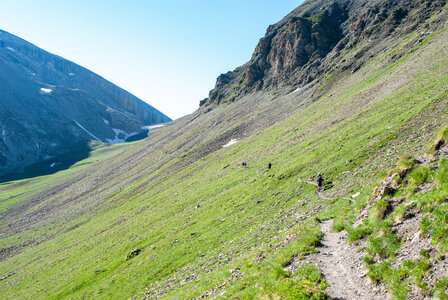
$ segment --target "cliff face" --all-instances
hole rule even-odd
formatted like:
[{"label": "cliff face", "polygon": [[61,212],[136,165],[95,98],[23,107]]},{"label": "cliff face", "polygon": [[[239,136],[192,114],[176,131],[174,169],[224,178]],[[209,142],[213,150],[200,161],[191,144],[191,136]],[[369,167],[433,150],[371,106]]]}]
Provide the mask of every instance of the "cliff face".
[{"label": "cliff face", "polygon": [[[446,5],[447,0],[370,0],[308,0],[278,23],[269,27],[264,38],[260,40],[249,62],[233,71],[219,76],[215,88],[210,92],[209,97],[199,103],[206,106],[234,101],[239,97],[255,91],[266,90],[283,85],[295,88],[305,85],[322,76],[327,72],[339,67],[343,71],[355,71],[359,66],[341,63],[337,66],[335,62],[356,45],[363,43],[366,49],[374,47],[381,40],[407,34]],[[359,62],[363,60],[362,53],[360,53]]]},{"label": "cliff face", "polygon": [[170,121],[168,117],[136,97],[83,67],[47,52],[7,32],[0,31],[0,176],[13,171],[20,171],[25,167],[37,162],[48,161],[48,167],[59,163],[51,159],[74,149],[77,145],[85,144],[92,139],[107,143],[125,142],[126,138],[141,131],[143,126]]}]

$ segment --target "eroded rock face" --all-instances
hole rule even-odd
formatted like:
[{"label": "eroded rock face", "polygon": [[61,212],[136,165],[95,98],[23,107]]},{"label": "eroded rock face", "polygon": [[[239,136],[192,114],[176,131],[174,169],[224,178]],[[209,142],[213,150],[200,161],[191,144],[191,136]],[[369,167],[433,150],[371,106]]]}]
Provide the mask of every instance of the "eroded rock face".
[{"label": "eroded rock face", "polygon": [[48,161],[48,168],[55,167],[58,162],[51,159],[92,140],[96,140],[107,143],[124,141],[127,136],[142,130],[142,126],[170,121],[169,118],[141,100],[90,71],[78,65],[43,50],[11,34],[0,30],[0,177],[12,171],[21,171],[25,167],[38,162]]},{"label": "eroded rock face", "polygon": [[[218,77],[215,88],[210,92],[209,97],[201,101],[199,105],[204,106],[234,101],[240,96],[260,90],[267,90],[282,85],[300,87],[313,81],[332,69],[332,61],[354,48],[358,43],[365,42],[367,47],[374,45],[376,39],[383,39],[394,35],[401,36],[412,30],[446,4],[446,0],[435,0],[429,1],[415,0],[308,0],[278,23],[269,27],[264,38],[260,40],[249,62],[233,71],[222,75]],[[344,66],[344,70],[355,71],[360,66],[350,65]],[[362,51],[357,59],[361,61]]]},{"label": "eroded rock face", "polygon": [[[287,81],[289,77],[293,75],[296,69],[304,66],[311,61],[315,61],[325,57],[342,37],[342,33],[341,24],[346,20],[347,16],[346,11],[340,7],[338,3],[333,3],[332,5],[318,14],[310,17],[302,16],[294,16],[288,19],[286,23],[277,28],[271,27],[266,37],[261,40],[255,51],[251,62],[247,68],[246,78],[247,88],[252,87],[256,89],[262,86],[258,83],[264,80],[263,84],[267,86],[276,85],[281,82]],[[306,81],[312,80],[309,78],[302,79]]]}]

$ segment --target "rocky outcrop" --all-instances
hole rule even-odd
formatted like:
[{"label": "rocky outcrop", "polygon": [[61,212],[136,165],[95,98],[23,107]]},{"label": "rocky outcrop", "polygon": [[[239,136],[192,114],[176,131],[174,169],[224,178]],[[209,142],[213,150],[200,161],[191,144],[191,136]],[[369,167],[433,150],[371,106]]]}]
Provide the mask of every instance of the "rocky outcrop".
[{"label": "rocky outcrop", "polygon": [[[234,101],[239,97],[260,90],[267,90],[284,85],[296,88],[309,83],[333,69],[335,60],[351,50],[358,44],[364,42],[366,48],[374,46],[378,41],[393,35],[401,36],[413,30],[420,24],[446,5],[447,0],[391,0],[308,0],[278,23],[268,28],[266,34],[257,45],[251,59],[248,63],[232,72],[220,75],[217,80],[215,88],[210,92],[209,97],[200,102],[201,106],[206,106]],[[343,67],[343,71],[357,71],[358,65],[348,65]],[[363,51],[358,54],[357,61],[362,61]]]},{"label": "rocky outcrop", "polygon": [[69,152],[83,148],[92,140],[108,143],[124,142],[130,135],[141,132],[143,126],[171,121],[168,117],[136,97],[83,67],[47,52],[9,33],[0,30],[0,177],[8,173],[22,171],[26,167],[37,163],[46,162],[46,168],[57,168],[62,162],[55,158]]}]

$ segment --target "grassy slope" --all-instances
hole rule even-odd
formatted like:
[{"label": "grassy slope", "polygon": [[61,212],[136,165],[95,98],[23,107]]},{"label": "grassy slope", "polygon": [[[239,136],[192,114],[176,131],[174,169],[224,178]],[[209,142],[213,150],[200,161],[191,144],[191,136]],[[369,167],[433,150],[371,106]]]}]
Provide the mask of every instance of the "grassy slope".
[{"label": "grassy slope", "polygon": [[[5,225],[13,223],[17,221],[17,212],[25,210],[30,213],[46,203],[44,202],[34,207],[28,202],[32,195],[38,195],[50,191],[56,187],[66,184],[71,184],[72,179],[71,175],[98,163],[98,162],[111,157],[120,153],[131,145],[130,144],[116,145],[108,145],[92,142],[90,146],[92,150],[88,158],[76,163],[67,170],[44,176],[4,183],[0,184],[0,214],[1,216],[0,225]],[[2,231],[2,238],[0,242],[1,249],[14,248],[23,243],[28,244],[33,244],[33,237],[42,234],[45,238],[47,235],[47,228],[41,226],[39,234],[35,231],[22,234],[18,234],[5,238],[3,229]],[[22,220],[25,224],[28,220]],[[53,226],[58,226],[54,223]]]},{"label": "grassy slope", "polygon": [[[346,199],[324,201],[316,197],[314,187],[296,180],[309,179],[319,172],[336,184],[329,192],[338,198],[360,191],[359,202],[363,203],[378,177],[396,162],[396,156],[406,152],[420,152],[447,119],[448,59],[446,55],[448,33],[446,29],[431,35],[414,48],[395,48],[387,53],[380,53],[367,65],[354,74],[344,78],[331,77],[318,101],[303,107],[303,96],[292,94],[280,96],[275,103],[287,103],[292,111],[287,118],[231,147],[220,149],[184,167],[183,162],[198,149],[212,141],[201,140],[200,146],[189,152],[177,153],[177,148],[188,149],[188,140],[207,128],[190,126],[189,120],[184,120],[129,148],[118,157],[110,158],[81,170],[74,169],[43,178],[2,185],[2,199],[22,193],[37,193],[42,189],[50,189],[44,181],[69,176],[53,186],[59,186],[76,177],[76,181],[65,190],[57,190],[58,197],[45,198],[37,207],[59,208],[67,218],[43,215],[46,227],[32,227],[2,240],[2,247],[21,244],[16,239],[39,239],[40,244],[22,249],[20,253],[0,263],[0,274],[13,274],[0,282],[0,292],[3,298],[127,298],[147,292],[153,295],[195,297],[224,283],[225,297],[238,296],[245,298],[280,295],[293,297],[315,293],[316,298],[325,286],[317,271],[304,270],[296,276],[285,274],[281,267],[295,254],[312,250],[320,235],[318,221],[312,216],[331,217],[325,210],[333,204],[342,209],[350,205]],[[244,104],[243,100],[202,116],[202,124],[214,123],[214,118]],[[2,201],[2,212],[29,198],[21,197]],[[126,256],[133,248],[145,248],[139,255],[127,261]],[[77,195],[71,203],[60,200],[72,192]],[[390,58],[399,51],[403,52],[401,58],[391,64]],[[239,168],[241,161],[248,161],[248,169]],[[273,163],[273,169],[265,174],[268,161]],[[153,145],[167,136],[162,147]],[[262,103],[256,110],[263,117]],[[75,217],[69,215],[70,211],[76,211]]]}]

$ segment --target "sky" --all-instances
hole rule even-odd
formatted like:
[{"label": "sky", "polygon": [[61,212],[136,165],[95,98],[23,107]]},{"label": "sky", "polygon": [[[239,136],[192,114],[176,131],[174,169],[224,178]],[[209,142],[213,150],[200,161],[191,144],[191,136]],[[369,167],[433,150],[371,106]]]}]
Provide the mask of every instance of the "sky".
[{"label": "sky", "polygon": [[279,21],[304,1],[300,0],[125,0],[0,0],[0,28],[24,39],[50,52],[63,57],[91,70],[150,104],[173,119],[189,114],[198,108],[200,100],[208,96],[208,92],[213,88],[218,76],[232,70],[250,60],[253,51],[258,42],[264,35],[268,26]]}]

